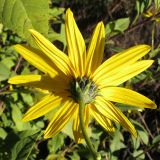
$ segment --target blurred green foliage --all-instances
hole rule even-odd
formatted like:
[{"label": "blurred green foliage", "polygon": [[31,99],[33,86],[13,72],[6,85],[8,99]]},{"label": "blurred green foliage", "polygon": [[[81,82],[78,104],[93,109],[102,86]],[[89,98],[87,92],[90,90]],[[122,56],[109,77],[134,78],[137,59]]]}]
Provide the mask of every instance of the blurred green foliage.
[{"label": "blurred green foliage", "polygon": [[[21,119],[26,110],[40,99],[45,94],[38,90],[31,88],[9,85],[7,82],[8,78],[18,74],[37,74],[39,71],[21,58],[16,52],[13,47],[14,44],[23,43],[28,43],[36,48],[28,31],[29,28],[34,28],[43,34],[59,48],[64,51],[66,50],[65,30],[64,25],[65,11],[69,6],[76,15],[75,18],[87,42],[96,24],[100,20],[104,20],[106,31],[106,39],[105,58],[132,45],[146,43],[152,46],[152,50],[147,58],[151,58],[155,60],[154,65],[146,71],[125,83],[123,87],[132,88],[153,99],[159,106],[160,102],[160,55],[159,24],[152,19],[142,16],[150,7],[159,7],[160,1],[158,0],[153,1],[149,0],[138,0],[129,2],[126,0],[121,1],[93,0],[92,5],[89,0],[85,1],[66,1],[58,0],[54,1],[34,0],[0,0],[0,160],[33,160],[37,159],[52,160],[63,160],[67,159],[78,160],[83,159],[91,160],[92,158],[85,144],[75,144],[71,130],[70,124],[59,134],[48,140],[43,140],[43,132],[47,123],[47,117],[40,118],[31,122],[23,123]],[[160,110],[152,111],[139,112],[131,106],[116,104],[119,108],[123,109],[126,114],[134,124],[138,132],[138,138],[136,139],[130,135],[118,125],[116,125],[117,130],[113,135],[109,135],[95,122],[91,120],[90,127],[90,133],[92,141],[97,149],[102,155],[104,160],[158,160],[160,156],[160,123]]]}]

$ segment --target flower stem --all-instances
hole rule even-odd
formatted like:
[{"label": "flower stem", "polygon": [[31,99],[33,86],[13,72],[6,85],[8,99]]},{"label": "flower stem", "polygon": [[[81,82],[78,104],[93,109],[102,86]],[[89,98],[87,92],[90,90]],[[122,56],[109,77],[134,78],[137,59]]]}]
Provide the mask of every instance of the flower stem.
[{"label": "flower stem", "polygon": [[89,149],[92,154],[94,158],[94,160],[101,160],[101,156],[96,152],[90,140],[90,137],[89,139],[85,126],[84,121],[83,117],[84,119],[84,112],[85,104],[83,99],[83,95],[82,95],[79,101],[79,110],[80,124],[83,136]]}]

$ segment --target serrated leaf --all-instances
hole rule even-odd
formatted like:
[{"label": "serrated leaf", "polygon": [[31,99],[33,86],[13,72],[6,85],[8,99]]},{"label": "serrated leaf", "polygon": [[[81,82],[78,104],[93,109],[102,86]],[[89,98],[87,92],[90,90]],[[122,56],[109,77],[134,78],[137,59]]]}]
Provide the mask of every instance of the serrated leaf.
[{"label": "serrated leaf", "polygon": [[124,143],[123,142],[123,137],[120,131],[118,129],[114,134],[114,136],[112,140],[111,141],[110,148],[112,152],[114,152],[126,147]]},{"label": "serrated leaf", "polygon": [[46,35],[48,34],[48,28],[49,8],[48,1],[40,0],[0,0],[0,22],[6,27],[19,35],[19,36],[28,40],[28,42],[32,43],[31,36],[29,32],[28,33],[28,29],[32,28],[37,30],[43,34]]}]

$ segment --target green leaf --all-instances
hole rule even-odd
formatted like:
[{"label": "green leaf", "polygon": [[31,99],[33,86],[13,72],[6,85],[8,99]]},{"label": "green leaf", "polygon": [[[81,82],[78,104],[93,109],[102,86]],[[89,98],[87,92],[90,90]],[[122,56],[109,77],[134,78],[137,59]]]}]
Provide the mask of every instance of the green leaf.
[{"label": "green leaf", "polygon": [[2,63],[9,69],[11,69],[15,64],[13,60],[13,57],[7,57],[0,62]]},{"label": "green leaf", "polygon": [[2,33],[3,26],[0,22],[0,33]]},{"label": "green leaf", "polygon": [[134,77],[130,80],[131,82],[131,84],[136,84],[142,81],[145,81],[146,80],[148,76],[146,71]]},{"label": "green leaf", "polygon": [[18,106],[14,104],[12,104],[12,117],[18,131],[27,130],[25,129],[30,129],[30,125],[29,122],[24,122],[26,123],[22,122],[22,114]]},{"label": "green leaf", "polygon": [[116,20],[108,23],[106,26],[106,34],[111,34],[111,36],[115,35],[119,33],[123,33],[129,26],[130,21],[129,18],[120,18]]},{"label": "green leaf", "polygon": [[63,50],[66,48],[67,44],[65,34],[65,25],[63,24],[61,24],[61,28],[60,33],[56,33],[55,31],[50,31],[48,36],[51,42],[52,41],[56,41],[54,40],[58,41],[57,40],[63,43]]},{"label": "green leaf", "polygon": [[155,6],[158,11],[160,7],[160,0],[154,0]]},{"label": "green leaf", "polygon": [[123,140],[124,142],[123,137],[120,131],[118,129],[114,134],[114,136],[112,140],[111,141],[110,150],[111,148],[112,153],[116,151],[120,151],[119,150],[126,147],[124,143],[123,144]]},{"label": "green leaf", "polygon": [[64,134],[60,133],[56,135],[54,137],[48,141],[48,148],[51,154],[52,153],[56,153],[57,150],[61,148],[64,144],[64,138],[65,138]]},{"label": "green leaf", "polygon": [[152,1],[153,0],[136,0],[136,3],[135,8],[137,12],[133,22],[132,23],[134,24],[136,22],[140,15],[141,14],[143,13],[145,9],[146,9],[151,5]]},{"label": "green leaf", "polygon": [[152,142],[152,144],[156,144],[160,142],[160,135],[159,135],[155,137],[154,138]]},{"label": "green leaf", "polygon": [[138,160],[144,160],[145,159],[145,155],[143,150],[137,150],[139,151],[134,151],[133,156],[134,157]]},{"label": "green leaf", "polygon": [[21,95],[23,99],[23,100],[26,104],[30,106],[33,105],[33,98],[31,94],[29,93],[21,93]]},{"label": "green leaf", "polygon": [[130,22],[129,18],[121,18],[117,20],[116,19],[114,30],[121,32],[122,32],[128,28]]},{"label": "green leaf", "polygon": [[68,157],[72,160],[80,160],[80,157],[77,152],[73,152],[73,154]]},{"label": "green leaf", "polygon": [[140,146],[140,137],[135,138],[135,137],[132,136],[132,142],[134,150],[137,150]]},{"label": "green leaf", "polygon": [[5,139],[7,135],[7,132],[2,128],[0,128],[0,138]]},{"label": "green leaf", "polygon": [[46,35],[48,34],[48,28],[49,8],[48,1],[42,0],[0,0],[0,23],[1,23],[6,27],[16,33],[21,37],[26,39],[31,43],[32,43],[31,36],[28,30],[28,29],[32,28],[37,30],[43,34]]},{"label": "green leaf", "polygon": [[62,14],[64,14],[65,9],[63,8],[55,7],[50,9],[49,8],[49,13],[51,17],[52,19],[52,17],[55,18]]},{"label": "green leaf", "polygon": [[31,133],[27,131],[25,134],[25,131],[22,135],[21,133],[20,139],[14,146],[11,151],[11,160],[28,160],[31,155],[31,153],[34,148],[35,143],[39,136],[39,134],[34,134],[38,132],[36,131],[31,131],[32,134],[29,134]]},{"label": "green leaf", "polygon": [[138,133],[141,138],[143,142],[143,143],[147,145],[149,140],[148,135],[148,134],[145,130],[143,131],[138,131]]},{"label": "green leaf", "polygon": [[9,68],[1,62],[0,63],[0,81],[1,81],[5,80],[9,78],[10,72]]},{"label": "green leaf", "polygon": [[137,131],[139,136],[143,142],[143,143],[147,145],[149,141],[148,133],[147,132],[141,124],[133,120],[131,121],[133,122],[135,127]]}]

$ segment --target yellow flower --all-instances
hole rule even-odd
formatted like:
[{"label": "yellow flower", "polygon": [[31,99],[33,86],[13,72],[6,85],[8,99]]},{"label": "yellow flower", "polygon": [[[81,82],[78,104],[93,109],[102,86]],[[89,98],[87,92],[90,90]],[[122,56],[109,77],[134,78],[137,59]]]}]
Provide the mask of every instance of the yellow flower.
[{"label": "yellow flower", "polygon": [[84,40],[77,26],[72,13],[69,8],[66,13],[66,19],[65,23],[66,31],[66,36],[68,47],[68,56],[57,48],[39,33],[31,28],[30,31],[40,50],[24,45],[16,45],[15,48],[28,62],[44,73],[43,75],[21,75],[10,78],[8,83],[34,87],[49,91],[48,94],[39,102],[29,109],[23,117],[23,121],[29,121],[37,118],[49,112],[58,107],[58,111],[53,116],[53,117],[45,131],[44,135],[45,139],[51,137],[62,130],[69,120],[73,119],[73,133],[77,144],[83,138],[80,126],[79,115],[79,97],[78,90],[80,89],[84,96],[85,105],[84,116],[84,120],[86,129],[91,118],[94,118],[106,131],[113,132],[114,128],[113,122],[119,123],[129,131],[132,135],[136,136],[136,131],[134,127],[126,117],[112,102],[124,103],[129,105],[136,106],[143,108],[149,108],[153,109],[156,108],[156,104],[151,100],[140,94],[131,90],[120,87],[115,87],[140,73],[153,64],[153,60],[144,60],[136,61],[145,55],[150,51],[150,47],[146,45],[138,45],[117,54],[102,63],[104,48],[105,34],[103,22],[98,23],[95,29],[88,48],[86,52]]}]

